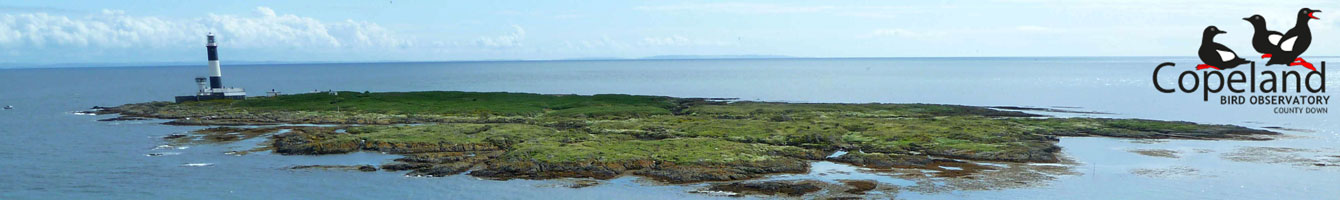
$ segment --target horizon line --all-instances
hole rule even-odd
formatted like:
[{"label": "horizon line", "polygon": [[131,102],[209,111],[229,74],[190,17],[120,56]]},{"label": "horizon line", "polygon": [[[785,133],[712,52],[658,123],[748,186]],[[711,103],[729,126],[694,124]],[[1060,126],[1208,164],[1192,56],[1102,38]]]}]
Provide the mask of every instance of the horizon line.
[{"label": "horizon line", "polygon": [[[943,59],[966,58],[988,58],[1015,59],[1038,58],[1054,58],[1058,59],[1069,58],[1196,58],[1196,56],[918,56],[896,57],[804,57],[777,55],[660,55],[654,56],[631,58],[573,58],[551,59],[491,59],[469,60],[388,60],[356,61],[236,61],[234,65],[246,66],[251,65],[290,65],[313,64],[362,64],[385,63],[467,63],[490,62],[552,62],[575,61],[635,61],[639,60],[652,61],[697,60],[775,60],[798,59]],[[0,70],[11,69],[40,69],[63,68],[92,68],[115,67],[161,67],[192,66],[196,64],[185,64],[194,61],[164,61],[160,62],[116,62],[94,63],[63,63],[41,64],[11,63],[0,63]],[[1324,58],[1340,56],[1308,56]],[[684,58],[671,58],[674,56],[689,56]],[[25,67],[15,67],[13,66],[32,65]]]}]

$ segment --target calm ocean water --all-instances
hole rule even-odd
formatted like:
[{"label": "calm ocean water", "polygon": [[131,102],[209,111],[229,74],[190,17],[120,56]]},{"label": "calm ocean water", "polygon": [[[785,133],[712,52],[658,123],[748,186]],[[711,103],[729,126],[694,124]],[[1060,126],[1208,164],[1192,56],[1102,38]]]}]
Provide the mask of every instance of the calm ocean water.
[{"label": "calm ocean water", "polygon": [[[1062,138],[1063,152],[1078,161],[1080,175],[1061,176],[1047,186],[1016,189],[921,194],[906,191],[898,198],[1081,199],[1331,199],[1340,198],[1340,168],[1229,161],[1220,156],[1243,147],[1287,147],[1313,149],[1322,155],[1340,155],[1340,126],[1338,114],[1273,114],[1273,106],[1229,105],[1201,101],[1199,94],[1167,94],[1156,92],[1149,78],[1155,65],[1167,61],[1179,62],[1180,71],[1200,62],[1192,58],[901,58],[893,59],[797,59],[484,62],[252,65],[224,65],[225,85],[247,88],[252,96],[274,89],[288,94],[316,90],[389,91],[453,90],[578,94],[615,93],[685,97],[726,97],[765,101],[865,103],[921,103],[1062,108],[1113,113],[1094,117],[1140,118],[1263,127],[1276,126],[1307,130],[1286,132],[1291,137],[1270,141],[1172,141],[1149,144],[1109,138]],[[96,122],[110,116],[84,116],[71,113],[94,106],[110,106],[138,102],[171,100],[172,96],[194,93],[192,78],[206,73],[203,63],[199,66],[35,69],[0,69],[0,104],[17,107],[0,113],[0,199],[326,199],[533,199],[537,198],[584,199],[594,198],[647,199],[719,198],[685,192],[698,186],[660,185],[631,176],[602,182],[599,186],[577,189],[561,187],[563,180],[484,181],[462,175],[440,178],[411,178],[395,172],[291,171],[286,166],[313,164],[381,164],[397,156],[372,153],[326,156],[282,156],[263,153],[235,157],[222,152],[249,149],[258,141],[159,149],[162,136],[196,129],[155,124],[162,121]],[[1172,167],[1197,169],[1193,175],[1164,177],[1132,175],[1131,169]],[[1181,159],[1159,158],[1129,153],[1128,149],[1167,149],[1183,151]],[[1328,91],[1336,92],[1337,83],[1328,81]],[[190,167],[188,163],[210,163],[202,167]],[[150,158],[148,153],[169,154]],[[1336,80],[1334,71],[1326,76]]]}]

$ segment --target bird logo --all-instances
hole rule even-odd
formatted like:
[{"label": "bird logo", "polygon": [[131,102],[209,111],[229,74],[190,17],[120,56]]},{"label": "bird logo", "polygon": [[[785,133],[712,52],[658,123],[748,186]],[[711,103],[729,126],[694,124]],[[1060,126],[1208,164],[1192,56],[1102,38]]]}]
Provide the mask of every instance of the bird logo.
[{"label": "bird logo", "polygon": [[1313,64],[1300,57],[1302,53],[1308,49],[1312,40],[1312,36],[1307,21],[1320,19],[1314,14],[1323,11],[1307,8],[1303,8],[1298,11],[1296,25],[1286,32],[1282,33],[1276,31],[1268,30],[1264,18],[1260,15],[1254,15],[1243,19],[1252,24],[1255,30],[1251,43],[1256,51],[1263,54],[1261,58],[1269,58],[1266,65],[1277,65],[1302,66],[1311,70],[1317,71]]},{"label": "bird logo", "polygon": [[1225,34],[1226,32],[1219,29],[1215,26],[1209,26],[1204,29],[1203,33],[1202,42],[1198,52],[1199,57],[1205,64],[1196,65],[1198,70],[1205,69],[1211,69],[1220,70],[1233,68],[1239,65],[1248,63],[1249,61],[1239,57],[1229,48],[1213,41],[1214,37],[1219,34]]}]

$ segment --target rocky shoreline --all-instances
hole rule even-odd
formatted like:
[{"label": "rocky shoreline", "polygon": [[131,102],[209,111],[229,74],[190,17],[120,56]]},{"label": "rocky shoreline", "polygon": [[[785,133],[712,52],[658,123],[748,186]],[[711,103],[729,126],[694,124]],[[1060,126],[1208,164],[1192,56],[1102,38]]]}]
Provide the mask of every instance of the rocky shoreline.
[{"label": "rocky shoreline", "polygon": [[[960,177],[1000,168],[973,163],[980,161],[1024,163],[1060,163],[1059,137],[1083,137],[1087,136],[1160,139],[1247,140],[1267,140],[1280,133],[1228,125],[1214,125],[1134,119],[1052,118],[1028,113],[967,106],[920,104],[806,104],[759,102],[724,102],[701,99],[625,95],[565,96],[508,93],[428,92],[406,93],[356,93],[352,96],[326,96],[322,94],[291,95],[234,101],[175,103],[155,102],[96,108],[88,114],[120,114],[105,121],[153,119],[169,119],[168,125],[196,125],[223,126],[163,137],[175,143],[229,142],[261,137],[269,141],[249,152],[268,151],[283,155],[320,155],[370,151],[404,156],[379,166],[295,166],[290,169],[328,169],[404,171],[406,175],[439,177],[462,174],[495,180],[574,178],[609,179],[631,174],[671,184],[752,180],[772,174],[807,173],[813,161],[828,161],[875,169],[907,169],[936,171],[936,177]],[[820,186],[804,182],[735,183],[715,184],[711,188],[740,193],[803,195]],[[856,194],[876,188],[873,184],[857,181],[824,188],[852,187],[847,193]],[[425,110],[403,105],[452,105],[456,106]],[[325,126],[300,126],[283,124],[321,124]],[[837,150],[847,153],[829,158]],[[242,125],[259,127],[229,127]]]}]

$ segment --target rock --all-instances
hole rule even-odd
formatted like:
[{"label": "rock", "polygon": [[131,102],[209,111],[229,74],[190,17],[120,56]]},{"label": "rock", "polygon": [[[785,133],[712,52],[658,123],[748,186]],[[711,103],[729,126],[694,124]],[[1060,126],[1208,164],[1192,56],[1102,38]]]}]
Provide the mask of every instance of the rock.
[{"label": "rock", "polygon": [[311,155],[334,154],[340,154],[354,152],[360,150],[361,145],[356,141],[327,142],[323,140],[337,137],[334,134],[346,134],[344,133],[335,133],[336,128],[311,127],[292,129],[288,133],[278,134],[271,137],[272,142],[271,146],[275,148],[274,152],[285,155]]},{"label": "rock", "polygon": [[809,171],[810,164],[806,161],[792,158],[781,158],[772,160],[748,162],[736,162],[720,164],[708,164],[658,165],[650,169],[635,171],[634,174],[650,177],[659,180],[667,182],[680,184],[707,181],[724,181],[749,179],[761,177],[768,174],[781,173],[803,173]]},{"label": "rock", "polygon": [[171,135],[164,136],[163,139],[173,139],[182,138],[188,136],[185,134],[169,134]]},{"label": "rock", "polygon": [[411,172],[406,175],[412,176],[422,176],[441,177],[459,174],[470,169],[473,165],[470,163],[451,163],[447,164],[443,164],[431,165],[427,167],[418,168]]},{"label": "rock", "polygon": [[303,169],[320,168],[325,168],[330,167],[332,166],[320,165],[302,165],[298,166],[294,166],[289,168],[290,169]]},{"label": "rock", "polygon": [[406,154],[405,157],[395,159],[395,161],[405,162],[432,163],[470,162],[475,162],[494,158],[502,155],[503,151],[466,151],[462,152],[440,152],[424,153]]},{"label": "rock", "polygon": [[337,170],[354,170],[366,172],[372,172],[377,170],[377,168],[371,165],[359,165],[355,166],[343,165],[302,165],[300,166],[295,166],[288,168],[293,170],[310,169]]},{"label": "rock", "polygon": [[394,171],[413,170],[431,167],[433,164],[423,163],[393,163],[389,164],[382,164],[381,169],[389,171]]},{"label": "rock", "polygon": [[481,162],[482,168],[469,172],[471,176],[490,178],[503,180],[515,178],[528,179],[579,178],[610,179],[626,173],[643,176],[666,182],[680,184],[707,181],[724,181],[757,178],[767,174],[780,173],[803,173],[809,170],[809,164],[805,161],[788,157],[771,160],[749,162],[676,164],[662,161],[638,160],[615,162],[588,162],[552,163],[524,160],[489,160]]},{"label": "rock", "polygon": [[1199,173],[1201,170],[1185,166],[1173,166],[1166,168],[1143,168],[1131,169],[1130,173],[1137,175],[1156,178],[1181,177],[1195,177],[1200,176]]},{"label": "rock", "polygon": [[577,180],[572,183],[572,184],[567,187],[572,188],[582,188],[587,187],[594,186],[599,184],[599,182],[595,180]]},{"label": "rock", "polygon": [[1317,132],[1313,130],[1303,129],[1291,128],[1276,126],[1267,126],[1261,128],[1276,130],[1288,131],[1297,132],[1312,133]]},{"label": "rock", "polygon": [[490,144],[457,144],[433,143],[395,142],[369,141],[364,144],[360,144],[359,149],[366,150],[398,154],[424,153],[443,152],[487,151],[493,151],[502,149]]},{"label": "rock", "polygon": [[1159,149],[1133,149],[1127,151],[1147,156],[1157,157],[1172,158],[1181,158],[1177,155],[1179,152],[1171,150]]},{"label": "rock", "polygon": [[725,184],[714,184],[707,190],[734,192],[740,194],[752,193],[753,194],[774,195],[779,193],[791,196],[799,196],[818,191],[822,189],[816,184],[811,181],[763,181],[761,182],[740,182]]},{"label": "rock", "polygon": [[1047,142],[1031,141],[1029,142],[1023,142],[1022,148],[1007,150],[1009,151],[990,151],[986,152],[952,149],[948,148],[944,149],[936,149],[926,150],[926,155],[938,156],[952,158],[977,160],[992,161],[1025,162],[1052,163],[1061,161],[1057,156],[1057,152],[1060,152],[1061,148],[1052,142]]},{"label": "rock", "polygon": [[938,171],[934,174],[939,177],[955,177],[973,174],[983,170],[994,169],[993,167],[971,163],[953,159],[933,158],[923,155],[913,155],[851,152],[837,157],[826,159],[831,161],[851,164],[870,168],[881,169],[896,168],[929,170]]},{"label": "rock", "polygon": [[868,180],[839,180],[843,183],[848,186],[853,188],[843,191],[851,194],[865,194],[865,192],[875,189],[877,185],[874,181]]},{"label": "rock", "polygon": [[754,178],[756,175],[749,173],[742,173],[742,171],[728,168],[689,167],[667,167],[649,170],[635,172],[634,174],[650,177],[654,179],[666,182],[680,184],[707,181],[719,181],[740,180]]},{"label": "rock", "polygon": [[111,118],[96,120],[106,122],[110,121],[134,121],[145,120],[149,120],[148,118],[134,117],[125,116],[121,116],[119,117]]},{"label": "rock", "polygon": [[93,106],[95,107],[90,108],[90,110],[84,111],[76,111],[75,114],[86,115],[99,115],[112,114],[116,114],[117,112],[109,109],[105,107]]},{"label": "rock", "polygon": [[613,178],[617,176],[627,169],[620,165],[609,163],[593,163],[589,162],[579,163],[539,163],[528,161],[488,161],[483,169],[472,171],[469,173],[471,176],[491,178],[504,180],[513,178],[530,179],[544,179],[568,177],[569,178],[585,178],[608,179]]},{"label": "rock", "polygon": [[888,168],[895,167],[906,168],[921,167],[932,163],[932,158],[922,155],[911,155],[895,154],[873,153],[849,152],[840,156],[827,159],[831,161],[845,163],[873,168]]}]

